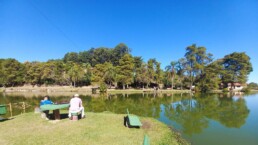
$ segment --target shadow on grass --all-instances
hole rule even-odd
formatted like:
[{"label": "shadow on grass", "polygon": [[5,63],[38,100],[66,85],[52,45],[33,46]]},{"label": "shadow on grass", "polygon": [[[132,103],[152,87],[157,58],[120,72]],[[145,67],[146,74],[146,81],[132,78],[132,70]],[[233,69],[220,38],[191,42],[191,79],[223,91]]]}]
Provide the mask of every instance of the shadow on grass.
[{"label": "shadow on grass", "polygon": [[14,119],[15,118],[4,118],[0,117],[0,122],[2,122]]},{"label": "shadow on grass", "polygon": [[64,114],[60,114],[60,119],[67,119],[68,117],[68,113],[62,113]]},{"label": "shadow on grass", "polygon": [[[60,113],[60,120],[65,119],[69,118],[68,117],[68,113]],[[47,115],[49,117],[46,117],[50,120],[56,120],[53,113],[51,113]]]}]

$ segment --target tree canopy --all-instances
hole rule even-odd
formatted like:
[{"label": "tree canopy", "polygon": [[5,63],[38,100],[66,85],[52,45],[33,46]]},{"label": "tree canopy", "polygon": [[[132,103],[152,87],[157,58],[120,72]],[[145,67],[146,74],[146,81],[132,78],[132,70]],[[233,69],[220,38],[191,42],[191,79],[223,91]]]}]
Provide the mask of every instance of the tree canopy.
[{"label": "tree canopy", "polygon": [[[4,87],[28,84],[35,85],[70,85],[75,87],[80,86],[90,85],[95,83],[99,84],[104,83],[110,86],[114,86],[124,88],[133,87],[137,88],[160,87],[182,89],[192,89],[192,86],[195,86],[195,90],[205,92],[219,88],[219,84],[224,83],[246,83],[248,79],[248,76],[253,70],[250,58],[245,52],[234,52],[216,60],[213,60],[213,55],[207,52],[206,47],[193,44],[187,47],[184,57],[177,60],[174,60],[163,69],[161,67],[161,63],[154,58],[150,58],[146,63],[141,56],[132,56],[130,48],[125,43],[121,43],[113,48],[102,47],[94,48],[80,52],[69,52],[64,55],[63,59],[52,59],[46,62],[40,62],[34,61],[21,63],[15,59],[11,58],[7,59],[0,59],[0,86]],[[251,87],[255,88],[255,84],[250,84]]]}]

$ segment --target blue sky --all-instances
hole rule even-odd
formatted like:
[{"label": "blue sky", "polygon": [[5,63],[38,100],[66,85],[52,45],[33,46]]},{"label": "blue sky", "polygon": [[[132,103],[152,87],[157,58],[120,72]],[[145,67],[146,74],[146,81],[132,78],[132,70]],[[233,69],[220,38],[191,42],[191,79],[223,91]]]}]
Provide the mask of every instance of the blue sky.
[{"label": "blue sky", "polygon": [[245,52],[250,56],[254,71],[250,74],[249,81],[258,82],[258,68],[257,64],[258,60],[257,56],[258,52],[258,0],[153,0],[59,0],[0,0],[0,58],[15,58],[21,62],[34,60],[45,61],[52,59],[62,58],[66,52],[78,52],[103,46],[112,48],[121,42],[127,44],[132,50],[133,56],[142,56],[146,62],[150,58],[156,58],[164,67],[171,62],[183,57],[185,53],[185,48],[195,42],[198,46],[205,46],[208,52],[212,53],[215,59],[224,57],[224,56],[233,52]]}]

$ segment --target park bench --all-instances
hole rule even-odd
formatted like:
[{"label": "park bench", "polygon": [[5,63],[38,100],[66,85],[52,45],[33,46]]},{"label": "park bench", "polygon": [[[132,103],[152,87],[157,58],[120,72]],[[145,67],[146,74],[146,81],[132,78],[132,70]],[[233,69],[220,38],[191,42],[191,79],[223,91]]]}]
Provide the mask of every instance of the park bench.
[{"label": "park bench", "polygon": [[61,119],[60,114],[60,109],[62,109],[67,108],[71,105],[67,103],[68,104],[51,104],[41,105],[40,107],[41,111],[45,112],[43,111],[48,111],[52,110],[53,112],[54,118],[55,120],[59,120]]},{"label": "park bench", "polygon": [[0,105],[0,115],[3,115],[7,113],[6,106],[7,105]]},{"label": "park bench", "polygon": [[127,110],[127,115],[128,116],[124,117],[124,125],[128,127],[129,128],[135,127],[138,128],[142,126],[142,124],[138,117],[136,115],[132,115],[130,114],[128,108]]},{"label": "park bench", "polygon": [[144,138],[143,145],[150,145],[150,143],[148,135],[145,135]]}]

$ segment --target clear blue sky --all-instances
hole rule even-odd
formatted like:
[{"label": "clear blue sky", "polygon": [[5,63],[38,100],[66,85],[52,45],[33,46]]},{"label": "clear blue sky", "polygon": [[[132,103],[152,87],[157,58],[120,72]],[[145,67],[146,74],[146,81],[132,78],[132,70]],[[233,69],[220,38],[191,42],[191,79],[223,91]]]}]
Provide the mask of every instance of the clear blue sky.
[{"label": "clear blue sky", "polygon": [[21,62],[34,60],[45,61],[52,59],[62,58],[66,52],[78,52],[102,46],[114,48],[120,42],[127,44],[132,50],[133,56],[142,56],[146,62],[150,58],[156,58],[164,67],[173,61],[183,57],[185,53],[185,48],[195,42],[198,46],[205,46],[208,52],[213,53],[215,60],[233,52],[245,52],[250,56],[254,71],[250,74],[249,81],[258,82],[258,57],[258,0],[140,0],[45,0],[0,0],[0,58],[15,58]]}]

